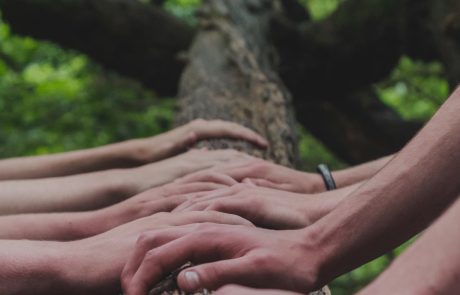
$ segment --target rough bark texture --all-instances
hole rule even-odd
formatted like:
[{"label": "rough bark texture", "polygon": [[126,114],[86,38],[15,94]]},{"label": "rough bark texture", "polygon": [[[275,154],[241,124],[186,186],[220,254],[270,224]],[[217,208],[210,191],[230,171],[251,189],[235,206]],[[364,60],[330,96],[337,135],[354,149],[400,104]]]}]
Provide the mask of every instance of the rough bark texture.
[{"label": "rough bark texture", "polygon": [[39,0],[0,0],[0,6],[3,18],[11,23],[14,32],[56,42],[66,47],[81,51],[107,67],[120,73],[134,78],[157,91],[161,95],[175,95],[179,78],[184,66],[184,61],[180,59],[179,54],[182,50],[186,50],[193,39],[194,29],[176,19],[157,7],[130,0]]},{"label": "rough bark texture", "polygon": [[[294,166],[297,161],[297,144],[296,127],[289,94],[276,74],[274,59],[274,49],[269,40],[269,25],[274,9],[272,0],[257,0],[253,1],[241,0],[209,0],[204,2],[200,12],[200,29],[190,52],[190,61],[182,77],[180,88],[180,107],[177,119],[179,124],[198,118],[231,120],[250,127],[262,134],[270,141],[270,149],[264,152],[244,142],[231,140],[221,140],[203,141],[198,145],[210,148],[235,148],[257,156],[266,158],[287,166]],[[183,294],[175,288],[174,275],[154,290],[153,294]],[[324,289],[311,294],[328,294],[328,288]],[[206,290],[198,294],[207,294]]]},{"label": "rough bark texture", "polygon": [[287,166],[294,166],[297,160],[297,140],[294,116],[291,107],[291,98],[276,73],[273,59],[275,51],[268,38],[269,32],[269,24],[273,11],[271,0],[244,1],[238,0],[228,1],[206,1],[200,11],[200,21],[201,30],[197,36],[189,54],[189,64],[185,71],[180,84],[179,96],[180,111],[177,117],[177,123],[184,123],[196,118],[220,119],[238,122],[255,130],[266,137],[270,142],[270,147],[266,152],[245,143],[227,140],[209,141],[201,145],[214,148],[224,148],[228,147],[240,149],[257,156],[266,158]]},{"label": "rough bark texture", "polygon": [[[454,86],[460,82],[460,60],[459,5],[457,0],[346,0],[333,15],[320,22],[311,21],[308,13],[294,0],[280,0],[278,16],[270,29],[270,36],[275,39],[280,62],[279,73],[292,94],[298,116],[302,124],[344,160],[350,163],[360,162],[393,152],[406,143],[420,124],[405,121],[388,107],[380,103],[371,89],[371,84],[386,78],[403,54],[422,60],[439,60],[444,64],[450,84]],[[161,0],[146,4],[139,1],[123,0],[41,0],[0,0],[0,7],[5,18],[16,32],[50,40],[86,53],[109,68],[139,80],[162,95],[173,95],[177,93],[177,86],[185,61],[177,57],[191,45],[195,31],[160,10]],[[357,110],[350,110],[350,106],[356,106]],[[370,94],[363,99],[363,94]]]}]

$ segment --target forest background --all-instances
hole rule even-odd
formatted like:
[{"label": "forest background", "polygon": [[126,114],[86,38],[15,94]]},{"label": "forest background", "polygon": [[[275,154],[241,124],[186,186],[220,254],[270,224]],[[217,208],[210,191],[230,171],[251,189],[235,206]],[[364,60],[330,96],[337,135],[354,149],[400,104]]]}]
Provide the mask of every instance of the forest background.
[{"label": "forest background", "polygon": [[[13,34],[8,24],[1,20],[0,10],[0,158],[29,155],[36,155],[66,151],[102,145],[131,138],[151,136],[171,128],[175,107],[175,98],[160,97],[137,82],[107,70],[80,53],[62,48],[55,44]],[[450,89],[442,65],[436,62],[422,62],[403,56],[389,77],[373,86],[381,101],[395,110],[405,119],[423,122],[428,120],[448,96]],[[335,295],[352,294],[377,276],[402,250],[403,247],[351,272],[334,281],[330,286]],[[299,126],[301,135],[300,148],[304,170],[312,171],[318,163],[327,163],[333,170],[345,167],[349,164],[337,156],[311,134]],[[163,4],[164,8],[184,21],[191,23],[195,22],[194,9],[200,4],[200,0],[168,0]],[[314,19],[319,21],[334,12],[341,0],[301,0]]]}]

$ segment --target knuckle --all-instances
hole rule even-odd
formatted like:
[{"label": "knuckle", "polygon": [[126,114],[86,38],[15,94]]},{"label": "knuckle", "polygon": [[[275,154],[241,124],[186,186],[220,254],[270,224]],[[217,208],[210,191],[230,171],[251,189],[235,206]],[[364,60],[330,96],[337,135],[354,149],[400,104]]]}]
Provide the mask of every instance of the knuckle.
[{"label": "knuckle", "polygon": [[278,260],[275,255],[272,252],[266,251],[261,252],[254,254],[251,260],[252,264],[253,264],[259,269],[270,269],[273,264]]},{"label": "knuckle", "polygon": [[147,231],[148,232],[142,232],[139,236],[136,242],[136,247],[142,249],[149,249],[152,242],[155,238],[153,234],[152,233]]}]

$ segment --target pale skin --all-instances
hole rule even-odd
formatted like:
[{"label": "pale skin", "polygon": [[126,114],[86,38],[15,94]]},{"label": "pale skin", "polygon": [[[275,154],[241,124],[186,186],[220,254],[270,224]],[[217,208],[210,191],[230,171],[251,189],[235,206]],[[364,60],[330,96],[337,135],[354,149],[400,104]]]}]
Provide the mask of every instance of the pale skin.
[{"label": "pale skin", "polygon": [[[249,129],[231,122],[196,120],[188,124],[152,138],[134,140],[106,146],[99,148],[54,155],[0,160],[0,179],[10,178],[15,180],[0,180],[0,215],[16,214],[92,210],[113,204],[146,190],[172,181],[184,175],[229,161],[234,162],[243,159],[251,159],[247,155],[230,150],[214,151],[192,151],[167,159],[162,158],[176,154],[198,140],[207,138],[228,137],[246,140],[262,148],[268,146],[264,139]],[[139,157],[144,159],[137,164],[151,163],[132,168],[121,168],[92,172],[87,172],[94,170],[121,167],[120,162],[129,155],[131,157]],[[61,176],[79,172],[89,173]],[[7,170],[9,177],[1,176]],[[40,178],[38,179],[14,179],[16,178]],[[123,154],[112,151],[123,151]]]},{"label": "pale skin", "polygon": [[[222,182],[222,174],[232,178],[238,182],[242,182],[247,179],[258,186],[299,193],[310,194],[320,193],[326,191],[325,185],[323,180],[319,174],[299,171],[292,169],[259,159],[253,158],[235,165],[233,163],[216,166],[212,168],[189,175],[177,181],[183,182],[190,182],[197,181]],[[369,179],[385,166],[395,156],[391,155],[380,159],[356,166],[331,172],[338,188],[343,188],[360,183]]]},{"label": "pale skin", "polygon": [[187,124],[162,134],[148,138],[136,139],[95,148],[58,154],[28,157],[5,159],[0,161],[0,180],[43,178],[71,175],[111,169],[135,167],[162,160],[182,152],[198,140],[209,138],[233,138],[246,140],[260,147],[267,147],[267,141],[259,135],[249,129],[234,123],[216,120],[208,121],[197,119]]},{"label": "pale skin", "polygon": [[97,210],[81,212],[55,213],[29,214],[21,214],[5,216],[0,216],[0,239],[13,240],[19,240],[23,239],[34,240],[43,240],[66,241],[82,239],[102,233],[118,226],[140,218],[146,217],[161,212],[169,212],[177,206],[190,198],[206,194],[207,192],[225,187],[224,185],[212,183],[191,183],[183,185],[172,183],[164,186],[151,189],[117,204]]},{"label": "pale skin", "polygon": [[152,229],[164,229],[186,224],[219,223],[231,224],[246,227],[252,227],[251,223],[238,216],[215,212],[190,212],[186,213],[159,213],[150,217],[142,218],[91,238],[70,242],[10,240],[0,240],[0,294],[8,295],[19,294],[23,295],[42,294],[57,295],[66,294],[71,295],[90,294],[111,295],[120,293],[121,289],[119,278],[123,267],[134,244],[142,244],[147,237],[142,233]]},{"label": "pale skin", "polygon": [[241,216],[249,220],[259,227],[274,229],[296,229],[303,228],[312,224],[336,208],[347,195],[357,188],[360,184],[350,186],[332,191],[309,195],[278,190],[270,188],[259,187],[255,185],[249,179],[244,183],[235,184],[230,187],[226,187],[213,191],[195,195],[176,207],[172,212],[200,211],[207,210],[218,211]]},{"label": "pale skin", "polygon": [[40,179],[4,181],[0,182],[0,215],[5,215],[27,213],[42,213],[80,211],[99,209],[119,202],[144,191],[167,183],[189,173],[229,161],[238,162],[250,158],[248,155],[232,150],[207,151],[203,150],[192,150],[186,153],[158,162],[139,167],[95,172],[86,174]]},{"label": "pale skin", "polygon": [[[178,278],[179,287],[187,291],[193,291],[202,288],[216,289],[226,284],[233,283],[255,287],[279,288],[303,293],[319,287],[334,278],[394,248],[425,228],[435,219],[455,200],[460,189],[460,184],[457,180],[457,173],[460,162],[460,138],[458,134],[460,130],[460,90],[458,88],[416,137],[373,177],[354,191],[333,210],[312,225],[301,230],[279,231],[223,225],[205,225],[198,230],[189,226],[177,227],[167,231],[150,231],[151,247],[137,247],[125,268],[122,279],[125,292],[129,295],[140,295],[145,293],[149,286],[170,271],[190,260],[196,263],[205,263],[181,272]],[[204,243],[204,236],[214,237]]]},{"label": "pale skin", "polygon": [[[455,293],[460,287],[460,249],[458,246],[460,239],[460,234],[458,230],[458,224],[460,220],[460,199],[458,199],[454,205],[440,218],[411,246],[391,264],[389,268],[367,287],[358,293],[358,295],[416,294],[418,295],[451,294]],[[232,285],[228,285],[218,290],[215,294],[218,295],[237,294],[242,295],[290,295],[301,294],[278,290],[258,290]]]}]

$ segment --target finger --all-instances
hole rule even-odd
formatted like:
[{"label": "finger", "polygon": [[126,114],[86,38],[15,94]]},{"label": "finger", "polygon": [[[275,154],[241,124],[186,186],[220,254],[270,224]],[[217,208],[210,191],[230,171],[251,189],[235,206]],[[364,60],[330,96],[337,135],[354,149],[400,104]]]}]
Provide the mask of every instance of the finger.
[{"label": "finger", "polygon": [[265,148],[269,146],[267,140],[252,130],[238,124],[231,122],[227,122],[218,120],[206,122],[208,124],[203,124],[199,130],[195,130],[199,139],[204,139],[212,137],[228,137],[238,139],[243,139],[253,143],[259,146]]},{"label": "finger", "polygon": [[203,264],[186,269],[180,273],[177,279],[179,287],[186,292],[193,292],[204,289],[213,290],[225,285],[232,283],[247,285],[251,284],[251,280],[254,279],[255,274],[258,273],[257,267],[248,262],[247,257],[239,257],[239,258],[224,260]]},{"label": "finger", "polygon": [[[138,268],[147,252],[154,248],[181,237],[188,233],[193,232],[198,224],[203,223],[210,223],[232,225],[240,225],[254,227],[254,225],[248,221],[238,216],[216,212],[190,212],[178,214],[174,217],[174,222],[168,224],[169,226],[165,229],[158,229],[146,231],[140,235],[136,243],[134,250],[129,259],[123,271],[123,276],[126,284],[131,280],[135,272]],[[171,226],[177,226],[172,228]]]},{"label": "finger", "polygon": [[212,170],[207,170],[188,175],[177,180],[176,183],[182,183],[186,184],[187,183],[202,182],[206,182],[219,184],[227,186],[232,186],[238,183],[238,182],[229,176]]},{"label": "finger", "polygon": [[[179,238],[175,239],[163,245],[155,244],[156,248],[146,252],[138,267],[134,274],[129,281],[127,277],[123,277],[123,284],[126,295],[143,295],[157,283],[173,271],[195,258],[205,261],[215,259],[215,256],[217,248],[212,249],[210,244],[214,244],[214,241],[208,241],[203,238],[198,238],[198,235],[184,233],[183,229],[179,229]],[[156,234],[158,240],[162,240],[165,233]]]},{"label": "finger", "polygon": [[265,179],[255,178],[245,178],[243,181],[243,183],[251,183],[256,186],[263,187],[267,188],[278,189],[278,190],[283,189],[283,185]]},{"label": "finger", "polygon": [[229,186],[224,184],[211,182],[191,182],[189,183],[184,183],[180,185],[176,184],[172,185],[171,186],[170,188],[166,188],[164,192],[164,196],[173,195],[180,195],[198,192],[213,191],[213,190],[226,188]]},{"label": "finger", "polygon": [[145,203],[143,213],[144,211],[146,212],[137,217],[142,217],[149,216],[156,213],[163,212],[170,212],[178,206],[183,203],[187,200],[186,196],[182,195],[180,196],[171,196],[171,197],[153,201]]},{"label": "finger", "polygon": [[249,185],[253,187],[254,187],[258,186],[249,178],[244,178],[246,179],[243,179],[242,183],[248,184]]},{"label": "finger", "polygon": [[232,196],[233,195],[241,190],[242,189],[238,189],[239,185],[235,185],[237,186],[229,187],[210,192],[207,194],[198,198],[189,200],[190,201],[185,202],[177,207],[175,211],[181,212],[186,210],[191,207],[195,206],[197,204],[202,203],[215,199]]},{"label": "finger", "polygon": [[123,269],[121,276],[121,280],[124,290],[128,289],[135,274],[142,262],[147,252],[153,248],[179,238],[187,234],[190,230],[185,228],[181,230],[176,228],[175,230],[169,229],[162,229],[158,230],[147,231],[141,234],[136,242],[134,249],[130,255]]}]

